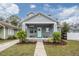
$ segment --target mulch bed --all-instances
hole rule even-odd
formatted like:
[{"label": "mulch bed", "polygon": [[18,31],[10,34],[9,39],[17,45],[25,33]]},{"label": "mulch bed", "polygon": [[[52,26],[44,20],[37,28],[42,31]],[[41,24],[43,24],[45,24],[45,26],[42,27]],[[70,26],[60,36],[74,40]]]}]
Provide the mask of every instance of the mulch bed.
[{"label": "mulch bed", "polygon": [[42,42],[46,45],[66,45],[68,43],[64,41],[63,41],[59,43],[58,41],[58,43],[54,42],[48,42],[44,41]]},{"label": "mulch bed", "polygon": [[16,44],[36,44],[36,41],[31,42],[33,41],[28,41],[26,42],[20,42]]}]

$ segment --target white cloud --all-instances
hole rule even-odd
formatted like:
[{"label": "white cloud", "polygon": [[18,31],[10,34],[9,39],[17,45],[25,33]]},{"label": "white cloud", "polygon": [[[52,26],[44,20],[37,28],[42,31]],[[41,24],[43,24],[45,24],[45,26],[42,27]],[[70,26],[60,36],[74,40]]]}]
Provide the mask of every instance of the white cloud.
[{"label": "white cloud", "polygon": [[59,16],[63,17],[64,18],[71,16],[73,14],[75,14],[78,8],[78,6],[74,6],[74,7],[64,9],[60,14],[59,12]]},{"label": "white cloud", "polygon": [[[56,15],[58,18],[59,19],[61,20],[60,23],[66,22],[70,24],[75,24],[79,23],[79,6],[76,6],[75,4],[75,6],[67,8],[62,8],[62,7],[57,9],[53,9],[54,13],[56,10],[57,14]],[[59,11],[59,12],[58,13],[58,11]]]},{"label": "white cloud", "polygon": [[8,17],[12,15],[18,14],[19,12],[19,7],[15,4],[6,3],[4,4],[0,4],[0,17],[2,17],[6,19]]},{"label": "white cloud", "polygon": [[51,14],[53,14],[53,16],[57,16],[55,17],[61,20],[68,18],[74,15],[79,15],[79,7],[77,5],[70,7],[67,8],[67,7],[58,6],[58,8],[50,8],[52,7],[48,4],[45,4],[43,9],[46,11],[47,11]]},{"label": "white cloud", "polygon": [[32,4],[31,3],[30,8],[36,8],[36,5]]},{"label": "white cloud", "polygon": [[61,24],[64,22],[71,24],[69,25],[74,24],[79,24],[79,16],[74,16],[70,17],[67,19],[62,20],[60,23]]},{"label": "white cloud", "polygon": [[[53,8],[53,6],[52,6],[48,4],[44,4],[44,8],[43,6],[44,11],[48,12],[49,13],[54,15],[52,16],[59,16],[59,13],[65,9],[67,8],[60,6],[62,5],[58,5],[58,8]],[[51,8],[51,7],[52,7],[52,8]]]}]

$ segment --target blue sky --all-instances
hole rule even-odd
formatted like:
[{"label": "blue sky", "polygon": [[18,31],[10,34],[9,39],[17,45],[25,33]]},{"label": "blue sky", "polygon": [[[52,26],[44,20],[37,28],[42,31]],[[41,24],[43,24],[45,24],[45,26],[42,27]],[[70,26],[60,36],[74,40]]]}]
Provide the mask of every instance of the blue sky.
[{"label": "blue sky", "polygon": [[30,12],[34,12],[34,13],[38,12],[42,12],[48,15],[48,14],[53,15],[51,16],[59,20],[60,21],[61,19],[61,22],[73,23],[76,24],[74,23],[79,23],[79,4],[77,3],[0,3],[0,17],[3,17],[5,19],[11,16],[12,15],[18,15],[22,20],[26,18],[28,13]]},{"label": "blue sky", "polygon": [[[54,10],[54,12],[52,12],[53,9],[66,8],[70,8],[75,6],[79,6],[79,4],[75,3],[70,4],[68,3],[44,3],[46,4],[42,3],[36,3],[38,4],[30,3],[31,4],[27,3],[17,3],[17,4],[19,7],[20,11],[18,15],[19,16],[22,18],[25,18],[28,12],[32,11],[35,12],[42,12],[53,15],[53,16],[58,13],[62,12],[62,10]],[[32,8],[31,6],[33,5],[36,6]],[[51,11],[50,12],[50,10],[51,10]]]}]

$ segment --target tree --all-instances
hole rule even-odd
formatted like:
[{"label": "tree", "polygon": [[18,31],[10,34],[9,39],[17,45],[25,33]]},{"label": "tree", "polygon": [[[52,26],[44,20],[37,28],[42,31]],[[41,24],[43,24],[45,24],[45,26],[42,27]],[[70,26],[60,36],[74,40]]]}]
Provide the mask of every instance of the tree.
[{"label": "tree", "polygon": [[67,39],[67,32],[68,32],[70,28],[69,23],[68,25],[65,21],[62,25],[61,29],[62,37],[63,39]]},{"label": "tree", "polygon": [[18,16],[14,15],[13,15],[8,18],[8,22],[9,22],[13,25],[17,26],[20,20],[20,18]]},{"label": "tree", "polygon": [[20,40],[21,43],[25,42],[25,40],[27,37],[27,33],[25,31],[21,30],[16,33],[16,37]]}]

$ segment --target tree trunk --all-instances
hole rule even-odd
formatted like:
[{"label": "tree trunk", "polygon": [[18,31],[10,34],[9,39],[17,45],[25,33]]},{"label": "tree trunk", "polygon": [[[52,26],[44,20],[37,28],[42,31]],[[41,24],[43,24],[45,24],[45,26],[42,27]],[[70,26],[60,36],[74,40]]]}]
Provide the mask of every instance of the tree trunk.
[{"label": "tree trunk", "polygon": [[62,35],[62,39],[67,40],[67,33],[66,32],[62,32],[61,37]]}]

